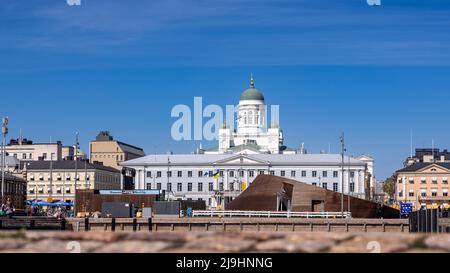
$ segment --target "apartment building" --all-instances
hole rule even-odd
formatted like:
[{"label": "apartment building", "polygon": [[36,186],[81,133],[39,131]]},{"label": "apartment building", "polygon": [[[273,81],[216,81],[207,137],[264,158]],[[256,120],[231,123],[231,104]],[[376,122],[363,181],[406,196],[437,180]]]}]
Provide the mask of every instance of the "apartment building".
[{"label": "apartment building", "polygon": [[448,209],[450,204],[449,189],[450,167],[450,163],[436,162],[431,163],[425,162],[419,162],[406,167],[396,172],[397,176],[396,191],[396,198],[397,203],[403,202],[413,204],[415,209],[421,208],[437,208],[439,207]]},{"label": "apartment building", "polygon": [[94,141],[90,141],[90,162],[101,162],[105,166],[109,166],[114,168],[118,170],[123,170],[119,163],[126,161],[134,159],[145,156],[144,150],[143,149],[120,141],[114,140],[113,135],[112,137],[108,131],[101,131]]}]

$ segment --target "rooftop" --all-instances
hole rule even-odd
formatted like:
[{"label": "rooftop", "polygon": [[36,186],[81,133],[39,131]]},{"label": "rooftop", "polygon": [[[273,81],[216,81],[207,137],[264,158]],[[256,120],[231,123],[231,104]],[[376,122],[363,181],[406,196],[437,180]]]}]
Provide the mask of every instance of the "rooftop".
[{"label": "rooftop", "polygon": [[[267,163],[273,165],[315,165],[319,164],[324,165],[335,165],[341,163],[341,155],[337,154],[254,154],[250,155],[224,154],[180,154],[176,155],[151,155],[128,161],[122,163],[121,166],[157,165],[167,165],[169,161],[173,165],[178,165],[213,164],[220,161],[221,162],[238,157],[244,157],[253,160]],[[360,165],[365,164],[363,161],[350,157],[350,164]],[[345,156],[345,163],[348,164],[349,160],[349,156]]]},{"label": "rooftop", "polygon": [[91,170],[95,169],[113,172],[121,172],[116,169],[106,166],[98,164],[93,164],[86,161],[64,160],[58,161],[31,161],[28,163],[26,165],[27,170],[49,170],[51,165],[53,170],[74,170],[76,166],[80,170],[86,169]]}]

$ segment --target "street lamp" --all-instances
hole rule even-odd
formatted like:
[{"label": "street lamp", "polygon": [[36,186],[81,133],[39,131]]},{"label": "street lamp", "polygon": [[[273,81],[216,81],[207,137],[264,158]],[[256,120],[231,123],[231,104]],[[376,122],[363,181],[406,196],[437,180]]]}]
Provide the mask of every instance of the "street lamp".
[{"label": "street lamp", "polygon": [[341,213],[343,218],[344,216],[344,181],[345,183],[344,176],[344,167],[345,161],[344,163],[345,157],[345,150],[346,152],[345,146],[345,142],[344,133],[342,133],[342,135],[340,139],[341,143],[341,158],[342,156],[341,169],[342,174],[341,177]]},{"label": "street lamp", "polygon": [[4,202],[5,182],[5,164],[6,156],[5,154],[6,136],[8,133],[8,127],[9,119],[8,117],[4,117],[2,120],[2,154],[1,173],[1,201],[2,205]]}]

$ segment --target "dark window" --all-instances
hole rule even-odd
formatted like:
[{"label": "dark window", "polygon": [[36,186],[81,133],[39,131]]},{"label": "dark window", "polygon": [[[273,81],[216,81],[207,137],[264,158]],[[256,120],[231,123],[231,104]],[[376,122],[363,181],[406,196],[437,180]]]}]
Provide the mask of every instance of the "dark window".
[{"label": "dark window", "polygon": [[159,179],[162,175],[162,172],[161,171],[157,171],[157,176]]},{"label": "dark window", "polygon": [[177,177],[182,177],[182,171],[178,171],[177,173]]},{"label": "dark window", "polygon": [[202,192],[203,190],[203,183],[198,183],[198,192]]},{"label": "dark window", "polygon": [[333,177],[336,178],[338,177],[338,171],[334,171],[333,173]]},{"label": "dark window", "polygon": [[338,190],[338,183],[333,183],[333,191],[337,192]]},{"label": "dark window", "polygon": [[302,177],[306,177],[307,176],[307,172],[306,171],[302,171],[301,173]]},{"label": "dark window", "polygon": [[322,173],[322,177],[326,178],[327,176],[328,178],[328,172],[327,171],[323,171]]},{"label": "dark window", "polygon": [[177,190],[178,192],[182,192],[183,189],[182,184],[183,183],[177,183]]},{"label": "dark window", "polygon": [[147,171],[147,177],[150,178],[152,177],[152,175],[151,171]]},{"label": "dark window", "polygon": [[214,186],[213,183],[209,183],[209,191],[213,191],[214,190]]},{"label": "dark window", "polygon": [[188,171],[188,177],[192,177],[193,175],[192,171]]},{"label": "dark window", "polygon": [[167,191],[171,192],[172,190],[172,185],[173,184],[169,183],[167,185]]},{"label": "dark window", "polygon": [[322,183],[322,187],[325,189],[329,188],[328,187],[327,183]]},{"label": "dark window", "polygon": [[172,171],[167,171],[167,177],[170,177],[168,178],[172,177]]},{"label": "dark window", "polygon": [[193,184],[192,183],[188,183],[188,192],[192,192],[192,188]]},{"label": "dark window", "polygon": [[317,171],[312,171],[312,177],[317,177]]},{"label": "dark window", "polygon": [[281,171],[280,174],[280,176],[284,177],[285,175],[285,171]]},{"label": "dark window", "polygon": [[296,175],[296,171],[291,171],[291,177],[295,177]]},{"label": "dark window", "polygon": [[355,192],[355,183],[350,183],[350,192],[353,192],[351,193]]},{"label": "dark window", "polygon": [[203,177],[203,172],[202,171],[198,171],[198,177]]},{"label": "dark window", "polygon": [[146,188],[147,190],[151,190],[152,189],[151,184],[152,183],[147,183]]}]

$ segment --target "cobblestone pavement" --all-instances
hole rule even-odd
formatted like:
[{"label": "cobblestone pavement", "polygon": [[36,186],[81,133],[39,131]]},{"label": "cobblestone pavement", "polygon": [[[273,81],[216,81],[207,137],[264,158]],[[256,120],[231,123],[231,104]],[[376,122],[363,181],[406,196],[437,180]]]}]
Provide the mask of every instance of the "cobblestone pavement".
[{"label": "cobblestone pavement", "polygon": [[392,233],[364,233],[358,234],[336,233],[248,233],[244,232],[236,233],[191,233],[167,232],[148,233],[140,232],[136,233],[86,232],[0,232],[0,253],[59,253],[63,252],[72,253],[207,253],[240,252],[249,253],[253,252],[272,253],[284,252],[303,253],[392,253],[396,252],[419,253],[437,253],[450,252],[450,234],[432,235]]}]

